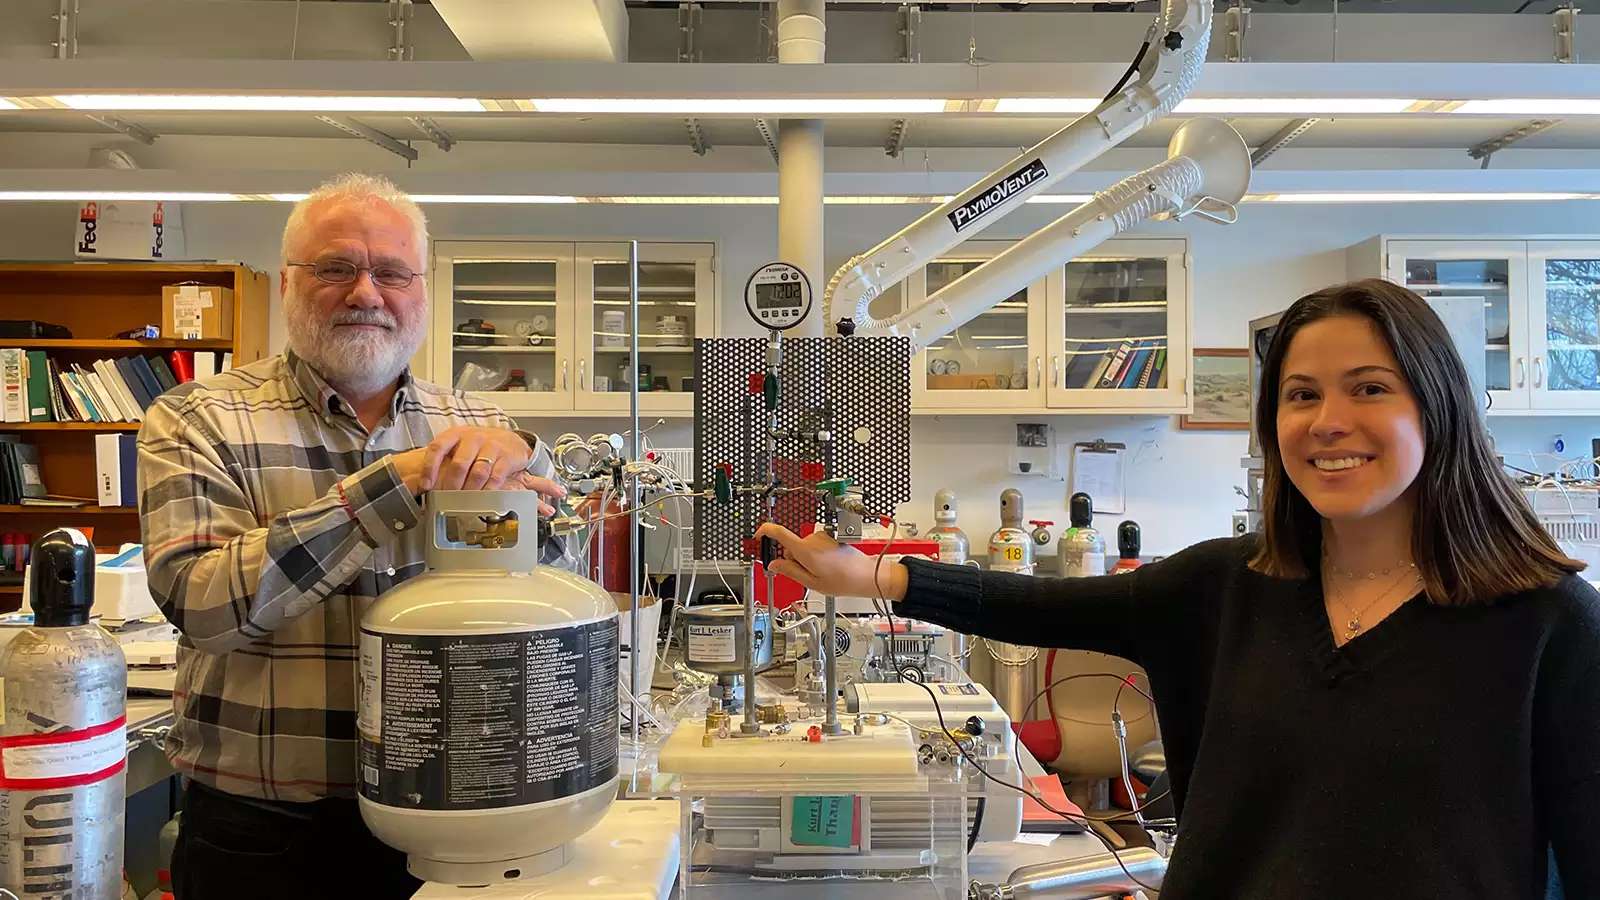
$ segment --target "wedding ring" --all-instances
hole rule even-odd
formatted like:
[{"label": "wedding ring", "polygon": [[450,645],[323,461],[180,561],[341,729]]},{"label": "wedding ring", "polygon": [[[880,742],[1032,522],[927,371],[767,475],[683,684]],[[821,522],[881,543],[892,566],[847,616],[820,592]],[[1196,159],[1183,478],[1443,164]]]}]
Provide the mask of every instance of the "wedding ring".
[{"label": "wedding ring", "polygon": [[473,464],[484,463],[488,464],[492,467],[494,464],[494,460],[489,457],[481,457],[476,458]]}]

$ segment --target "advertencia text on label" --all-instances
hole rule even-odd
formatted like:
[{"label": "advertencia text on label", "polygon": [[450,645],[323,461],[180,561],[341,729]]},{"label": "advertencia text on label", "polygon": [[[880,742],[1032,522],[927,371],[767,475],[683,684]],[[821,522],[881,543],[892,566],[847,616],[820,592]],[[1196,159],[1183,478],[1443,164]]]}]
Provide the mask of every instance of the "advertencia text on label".
[{"label": "advertencia text on label", "polygon": [[616,774],[619,734],[616,725],[619,626],[614,618],[567,628],[494,635],[425,636],[363,633],[362,679],[363,698],[360,749],[363,797],[385,805],[434,810],[488,809],[542,802],[580,793],[609,782]]}]

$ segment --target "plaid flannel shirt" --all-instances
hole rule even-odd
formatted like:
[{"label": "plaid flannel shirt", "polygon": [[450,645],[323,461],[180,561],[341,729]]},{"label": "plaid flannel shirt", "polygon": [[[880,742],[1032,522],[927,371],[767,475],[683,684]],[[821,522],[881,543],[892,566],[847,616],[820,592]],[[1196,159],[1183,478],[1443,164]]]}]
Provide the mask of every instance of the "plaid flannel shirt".
[{"label": "plaid flannel shirt", "polygon": [[[138,477],[144,553],[151,591],[164,614],[180,631],[174,722],[165,750],[179,772],[234,795],[292,802],[356,795],[356,703],[359,619],[376,597],[425,568],[421,510],[398,476],[388,455],[426,445],[439,432],[458,425],[515,428],[501,409],[403,374],[388,417],[370,432],[311,365],[289,353],[174,388],[151,405],[138,435]],[[538,474],[552,475],[548,450],[535,440]]]}]

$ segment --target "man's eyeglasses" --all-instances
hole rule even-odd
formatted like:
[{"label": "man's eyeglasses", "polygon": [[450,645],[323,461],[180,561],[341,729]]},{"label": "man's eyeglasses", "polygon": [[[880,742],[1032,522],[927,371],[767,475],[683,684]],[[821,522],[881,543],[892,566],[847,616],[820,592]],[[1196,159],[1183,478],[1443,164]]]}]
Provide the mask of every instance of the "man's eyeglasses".
[{"label": "man's eyeglasses", "polygon": [[321,282],[332,285],[346,285],[355,282],[362,271],[369,271],[375,285],[382,288],[400,289],[409,287],[419,274],[404,266],[385,264],[374,266],[358,266],[348,261],[339,259],[326,259],[308,263],[287,263],[292,267],[302,267],[311,269],[313,275]]}]

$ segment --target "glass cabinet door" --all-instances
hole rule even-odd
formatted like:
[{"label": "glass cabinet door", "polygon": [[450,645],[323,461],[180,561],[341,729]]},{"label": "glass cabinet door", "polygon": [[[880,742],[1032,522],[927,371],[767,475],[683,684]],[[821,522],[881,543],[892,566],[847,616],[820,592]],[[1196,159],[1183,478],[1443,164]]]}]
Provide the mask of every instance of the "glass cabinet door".
[{"label": "glass cabinet door", "polygon": [[[694,337],[714,334],[711,270],[712,248],[707,244],[640,244],[638,307],[639,355],[637,375],[643,409],[654,411],[691,411],[694,385]],[[632,330],[627,244],[579,244],[578,253],[577,310],[580,348],[577,404],[580,409],[627,410],[629,391],[635,375],[630,365]]]},{"label": "glass cabinet door", "polygon": [[1057,276],[1062,300],[1051,307],[1049,391],[1052,405],[1087,408],[1185,408],[1188,344],[1187,274],[1183,241],[1133,239],[1111,242],[1066,264]]},{"label": "glass cabinet door", "polygon": [[[1005,298],[924,350],[913,359],[913,407],[932,409],[1043,407],[1043,360],[1040,345],[1045,297],[1043,281]],[[909,280],[912,297],[925,299],[979,267],[1008,244],[996,242],[973,242],[930,264]]]},{"label": "glass cabinet door", "polygon": [[1600,409],[1600,243],[1576,242],[1531,242],[1529,246],[1529,303],[1532,404],[1535,408],[1570,409]]},{"label": "glass cabinet door", "polygon": [[[1388,263],[1390,278],[1429,299],[1482,300],[1485,324],[1483,349],[1484,383],[1490,395],[1490,409],[1529,409],[1532,370],[1528,344],[1525,292],[1526,245],[1520,241],[1391,242]],[[1476,366],[1476,360],[1467,359],[1469,366]],[[1473,348],[1464,348],[1463,357]]]},{"label": "glass cabinet door", "polygon": [[571,245],[541,245],[518,242],[438,242],[435,252],[435,292],[434,378],[466,391],[486,393],[491,401],[512,413],[570,407],[571,399]]}]

